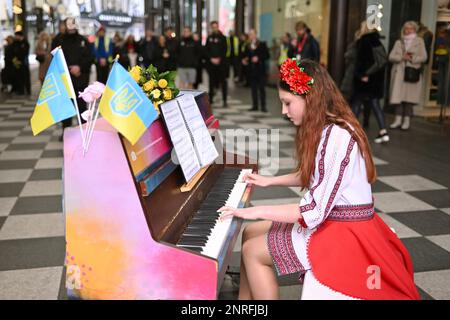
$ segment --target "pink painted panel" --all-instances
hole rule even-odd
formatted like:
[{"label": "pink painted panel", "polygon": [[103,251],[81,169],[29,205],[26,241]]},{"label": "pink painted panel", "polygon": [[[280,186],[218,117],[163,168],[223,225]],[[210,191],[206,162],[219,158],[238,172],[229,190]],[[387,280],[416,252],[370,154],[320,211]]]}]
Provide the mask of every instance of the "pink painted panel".
[{"label": "pink painted panel", "polygon": [[64,210],[66,217],[66,235],[67,247],[66,264],[68,268],[67,280],[75,287],[67,291],[72,298],[93,299],[215,299],[217,290],[217,261],[193,254],[168,245],[155,242],[150,233],[135,185],[133,175],[130,171],[119,135],[101,120],[93,136],[89,152],[83,158],[79,128],[73,128],[65,130],[64,145]]}]

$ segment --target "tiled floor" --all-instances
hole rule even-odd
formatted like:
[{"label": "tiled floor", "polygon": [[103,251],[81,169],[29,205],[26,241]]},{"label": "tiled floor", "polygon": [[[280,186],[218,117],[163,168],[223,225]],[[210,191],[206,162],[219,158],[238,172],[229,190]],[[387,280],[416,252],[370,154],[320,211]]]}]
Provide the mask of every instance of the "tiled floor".
[{"label": "tiled floor", "polygon": [[[64,299],[64,260],[65,252],[64,229],[64,216],[62,212],[62,144],[58,140],[61,131],[57,125],[36,137],[32,136],[28,121],[34,106],[34,99],[9,99],[0,101],[0,299]],[[448,143],[449,134],[442,133],[439,127],[416,121],[410,133],[392,132],[392,144],[384,146],[373,146],[379,178],[373,189],[377,210],[388,225],[393,228],[409,250],[414,262],[416,283],[424,299],[450,299],[450,170],[450,148],[442,148],[442,144]],[[249,107],[248,92],[237,89],[231,92],[235,99],[229,101],[231,106],[227,109],[214,107],[214,113],[221,121],[221,129],[279,129],[279,143],[256,134],[260,142],[262,173],[269,174],[286,174],[296,165],[293,157],[295,128],[280,116],[275,90],[268,91],[271,114],[251,113],[246,111]],[[298,203],[302,194],[297,188],[276,188],[256,189],[251,200],[251,205]],[[279,279],[282,299],[299,299],[302,294],[295,275]],[[236,287],[228,276],[220,293],[222,299],[236,299]],[[240,255],[239,241],[234,249],[231,270],[238,271]],[[376,134],[373,128],[369,133],[370,137]],[[237,149],[242,153],[245,149]]]}]

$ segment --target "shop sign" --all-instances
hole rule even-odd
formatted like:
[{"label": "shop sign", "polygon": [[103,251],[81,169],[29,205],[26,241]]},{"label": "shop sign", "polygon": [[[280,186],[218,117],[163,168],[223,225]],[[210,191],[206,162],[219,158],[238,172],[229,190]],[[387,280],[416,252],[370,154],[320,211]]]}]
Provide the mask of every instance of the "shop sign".
[{"label": "shop sign", "polygon": [[111,11],[103,11],[97,15],[97,19],[101,24],[105,26],[116,27],[125,27],[130,26],[133,22],[133,18],[130,16],[119,12]]}]

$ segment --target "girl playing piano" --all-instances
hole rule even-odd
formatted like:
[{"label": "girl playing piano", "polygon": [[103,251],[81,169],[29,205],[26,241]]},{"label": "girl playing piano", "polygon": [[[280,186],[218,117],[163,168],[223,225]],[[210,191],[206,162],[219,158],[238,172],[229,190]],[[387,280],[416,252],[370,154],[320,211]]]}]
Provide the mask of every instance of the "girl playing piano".
[{"label": "girl playing piano", "polygon": [[298,61],[289,59],[282,64],[279,88],[279,96],[282,103],[282,111],[298,128],[296,139],[296,153],[299,165],[293,174],[277,177],[266,177],[254,174],[246,176],[247,182],[260,187],[276,186],[299,187],[308,190],[299,204],[257,207],[243,209],[221,208],[222,219],[233,216],[249,220],[263,220],[247,226],[243,234],[239,299],[279,299],[276,273],[272,272],[274,266],[279,276],[299,273],[303,288],[302,299],[420,299],[414,283],[412,262],[406,249],[398,238],[374,211],[371,185],[376,179],[376,172],[368,139],[344,98],[325,69],[316,62],[306,60]]}]

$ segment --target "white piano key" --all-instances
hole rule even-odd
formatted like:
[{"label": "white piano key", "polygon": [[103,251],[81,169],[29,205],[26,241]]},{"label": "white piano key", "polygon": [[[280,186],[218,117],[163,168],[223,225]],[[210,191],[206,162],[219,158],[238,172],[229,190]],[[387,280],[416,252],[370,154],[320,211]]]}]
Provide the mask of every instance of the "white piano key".
[{"label": "white piano key", "polygon": [[[222,221],[219,218],[216,223],[216,224],[212,230],[207,242],[202,251],[202,254],[213,258],[217,258],[221,251],[224,242],[227,237],[229,228],[230,228],[232,221],[232,217]],[[246,169],[242,170],[226,202],[225,206],[236,208],[238,207],[247,186],[247,183],[243,182],[243,177],[247,174],[252,172],[252,169]]]}]

